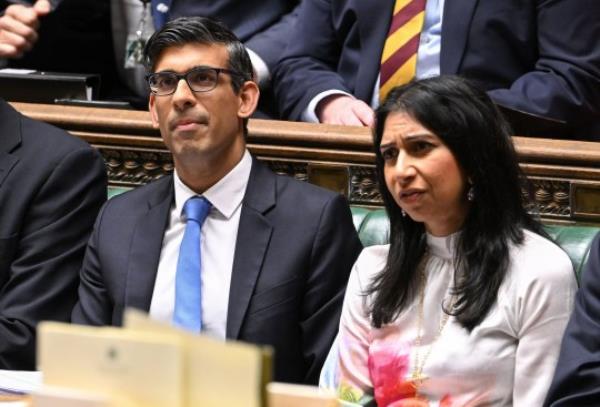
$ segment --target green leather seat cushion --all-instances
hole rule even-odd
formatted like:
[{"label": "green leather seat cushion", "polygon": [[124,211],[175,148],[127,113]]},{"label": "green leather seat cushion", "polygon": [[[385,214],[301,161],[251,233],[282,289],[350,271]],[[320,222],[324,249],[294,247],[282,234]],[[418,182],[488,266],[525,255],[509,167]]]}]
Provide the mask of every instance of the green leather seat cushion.
[{"label": "green leather seat cushion", "polygon": [[[558,245],[560,245],[568,254],[572,262],[578,279],[579,278],[586,260],[587,260],[590,246],[595,235],[600,231],[599,227],[564,225],[544,225],[545,229]],[[351,207],[355,226],[358,230],[361,241],[365,247],[373,245],[388,243],[390,226],[385,209],[370,209],[362,207]]]},{"label": "green leather seat cushion", "polygon": [[[587,260],[590,246],[595,235],[600,231],[600,227],[579,226],[569,225],[545,225],[546,231],[567,253],[572,261],[578,280]],[[365,247],[373,245],[386,244],[389,242],[389,234],[390,226],[385,210],[380,208],[370,208],[355,206],[351,207],[354,225],[358,232],[362,243]],[[110,186],[108,190],[108,196],[109,198],[131,189],[127,187],[122,187]]]}]

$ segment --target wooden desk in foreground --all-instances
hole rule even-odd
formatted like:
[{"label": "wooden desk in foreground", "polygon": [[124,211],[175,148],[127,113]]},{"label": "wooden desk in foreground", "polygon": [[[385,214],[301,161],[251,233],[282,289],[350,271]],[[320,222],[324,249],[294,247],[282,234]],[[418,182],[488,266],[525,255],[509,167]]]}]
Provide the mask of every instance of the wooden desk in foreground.
[{"label": "wooden desk in foreground", "polygon": [[[266,163],[275,171],[336,190],[346,195],[352,205],[378,206],[382,204],[375,179],[371,138],[368,129],[357,127],[336,126],[254,119],[249,122],[248,147],[253,154]],[[13,103],[13,106],[28,116],[58,126],[87,141],[101,151],[106,161],[110,184],[114,186],[135,186],[146,183],[173,170],[172,160],[161,139],[158,130],[152,128],[148,112],[35,104]],[[563,223],[600,223],[600,143],[516,137],[514,139],[521,166],[534,185],[532,192],[523,192],[531,208],[537,205],[544,221]]]}]

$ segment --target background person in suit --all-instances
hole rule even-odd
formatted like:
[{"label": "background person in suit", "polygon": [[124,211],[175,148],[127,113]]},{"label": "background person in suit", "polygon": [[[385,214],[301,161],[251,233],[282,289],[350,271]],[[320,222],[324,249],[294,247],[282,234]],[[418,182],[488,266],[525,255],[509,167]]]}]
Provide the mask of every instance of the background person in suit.
[{"label": "background person in suit", "polygon": [[[226,24],[245,45],[253,64],[262,95],[259,102],[260,116],[277,117],[276,104],[273,99],[270,83],[271,72],[282,53],[290,37],[291,30],[296,20],[299,0],[222,0],[218,1],[196,0],[148,0],[154,21],[150,18],[146,20],[145,33],[151,33],[169,19],[185,16],[204,16],[217,19]],[[139,27],[144,1],[140,0],[111,0],[114,46],[121,78],[126,78],[125,82],[140,95],[147,95],[147,89],[141,66],[125,68],[124,61],[127,38],[134,36]]]},{"label": "background person in suit", "polygon": [[68,321],[77,297],[78,275],[87,241],[97,214],[106,197],[106,173],[102,157],[87,144],[54,127],[26,118],[0,98],[0,369],[35,369],[35,333],[37,322],[43,320]]},{"label": "background person in suit", "polygon": [[[14,0],[0,0],[0,13],[6,10],[6,16],[0,16],[0,58],[11,58],[10,66],[65,72],[86,72],[102,74],[102,96],[114,99],[127,99],[137,106],[148,93],[143,79],[143,69],[136,67],[125,68],[124,61],[127,38],[138,30],[144,2],[139,0],[18,0],[19,4],[11,4]],[[300,0],[222,0],[218,1],[192,0],[153,1],[147,0],[155,19],[154,24],[159,27],[161,22],[182,16],[207,16],[221,20],[244,42],[250,54],[263,95],[260,108],[263,114],[270,117],[278,116],[270,85],[271,72],[287,43],[297,16],[297,6]],[[147,19],[146,32],[152,33],[152,17]],[[165,12],[159,14],[157,7]]]},{"label": "background person in suit", "polygon": [[567,406],[593,406],[600,405],[600,293],[600,234],[594,240],[590,248],[589,256],[581,276],[581,283],[575,299],[575,307],[568,324],[562,341],[560,354],[553,380],[544,405],[556,407]]},{"label": "background person in suit", "polygon": [[[418,46],[416,73],[417,79],[442,74],[457,74],[478,82],[489,94],[495,103],[513,110],[565,121],[566,125],[549,126],[545,120],[532,121],[526,131],[547,136],[600,138],[600,43],[595,39],[600,37],[600,3],[593,0],[559,0],[550,2],[537,0],[466,0],[459,3],[440,0],[427,0]],[[394,8],[402,4],[412,8],[418,1],[375,0],[367,2],[360,0],[307,0],[302,3],[292,39],[272,76],[281,115],[289,119],[353,125],[369,125],[378,102],[380,63]]]},{"label": "background person in suit", "polygon": [[36,0],[18,0],[18,4],[12,4],[15,0],[0,0],[0,58],[5,58],[9,67],[55,72],[101,74],[100,99],[123,99],[132,95],[119,80],[112,48],[109,0]]},{"label": "background person in suit", "polygon": [[[336,333],[346,281],[352,264],[361,249],[348,206],[342,196],[284,176],[277,176],[250,155],[245,146],[246,121],[256,107],[259,95],[248,54],[239,40],[222,24],[206,18],[181,18],[169,22],[149,40],[145,51],[150,73],[150,115],[174,158],[175,174],[111,199],[101,211],[90,240],[81,273],[80,299],[73,312],[73,322],[94,325],[121,324],[124,307],[133,307],[147,311],[156,319],[168,321],[177,320],[181,293],[178,283],[184,269],[178,264],[191,259],[199,245],[201,249],[201,282],[180,286],[201,294],[201,309],[192,313],[203,333],[218,337],[272,345],[275,350],[275,379],[281,381],[316,383],[320,369]],[[181,213],[199,194],[212,205],[202,226],[201,239],[186,250],[188,225]]]}]

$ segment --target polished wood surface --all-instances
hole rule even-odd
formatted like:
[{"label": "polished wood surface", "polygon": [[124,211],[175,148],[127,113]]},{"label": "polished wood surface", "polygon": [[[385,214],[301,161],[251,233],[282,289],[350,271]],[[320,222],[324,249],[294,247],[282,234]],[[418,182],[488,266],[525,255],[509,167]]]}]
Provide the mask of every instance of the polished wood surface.
[{"label": "polished wood surface", "polygon": [[[346,194],[352,204],[375,206],[381,205],[381,198],[377,190],[374,172],[371,136],[367,128],[253,119],[249,123],[248,146],[251,152],[271,166],[276,172],[283,173],[328,187]],[[87,141],[98,148],[105,157],[111,185],[134,186],[148,182],[172,170],[171,157],[164,145],[157,129],[153,128],[148,112],[97,108],[18,103],[13,103],[14,107],[30,117],[56,125]],[[513,137],[521,166],[533,184],[533,190],[525,194],[531,210],[536,210],[547,220],[554,222],[600,223],[600,143],[577,141]]]}]

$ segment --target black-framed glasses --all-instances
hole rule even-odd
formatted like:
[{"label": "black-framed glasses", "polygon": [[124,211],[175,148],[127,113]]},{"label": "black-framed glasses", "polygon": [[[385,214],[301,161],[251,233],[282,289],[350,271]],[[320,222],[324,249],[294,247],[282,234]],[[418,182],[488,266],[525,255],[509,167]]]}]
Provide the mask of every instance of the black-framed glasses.
[{"label": "black-framed glasses", "polygon": [[182,74],[170,71],[166,71],[158,72],[147,75],[147,79],[151,92],[158,96],[166,96],[175,93],[180,80],[184,79],[193,92],[205,92],[213,90],[217,86],[219,74],[224,73],[235,76],[242,76],[238,72],[227,69],[204,66],[197,66]]}]

